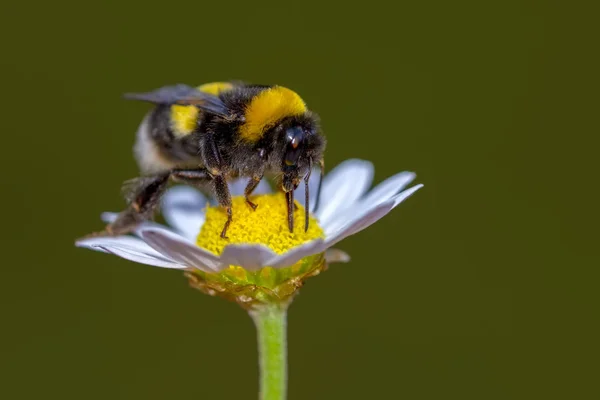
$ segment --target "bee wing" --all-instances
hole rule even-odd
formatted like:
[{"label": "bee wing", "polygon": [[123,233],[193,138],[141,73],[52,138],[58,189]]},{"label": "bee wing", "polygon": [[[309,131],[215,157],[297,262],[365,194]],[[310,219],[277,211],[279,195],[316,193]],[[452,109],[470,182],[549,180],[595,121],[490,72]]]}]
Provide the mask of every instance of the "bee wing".
[{"label": "bee wing", "polygon": [[183,84],[163,87],[150,92],[142,93],[127,93],[123,96],[127,99],[145,101],[157,104],[169,104],[194,105],[203,110],[209,112],[222,116],[227,116],[227,109],[224,103],[218,97],[201,91],[193,87]]}]

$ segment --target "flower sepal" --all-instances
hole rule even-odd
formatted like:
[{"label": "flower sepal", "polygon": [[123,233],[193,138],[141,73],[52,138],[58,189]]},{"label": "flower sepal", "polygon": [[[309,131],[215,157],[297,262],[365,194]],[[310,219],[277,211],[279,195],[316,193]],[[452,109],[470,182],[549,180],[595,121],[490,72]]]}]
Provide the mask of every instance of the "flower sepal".
[{"label": "flower sepal", "polygon": [[324,252],[305,257],[290,267],[281,268],[265,267],[255,271],[247,270],[239,266],[232,265],[218,273],[208,273],[197,270],[188,270],[185,274],[189,280],[190,286],[212,296],[218,296],[236,302],[246,309],[252,309],[265,304],[284,304],[289,303],[307,279],[318,274],[327,269],[327,265]]}]

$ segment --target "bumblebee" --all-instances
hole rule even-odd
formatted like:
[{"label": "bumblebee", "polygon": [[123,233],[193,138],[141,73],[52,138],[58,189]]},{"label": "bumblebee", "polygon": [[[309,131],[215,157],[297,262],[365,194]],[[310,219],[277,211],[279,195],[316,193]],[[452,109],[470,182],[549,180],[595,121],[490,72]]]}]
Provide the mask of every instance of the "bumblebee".
[{"label": "bumblebee", "polygon": [[220,236],[225,238],[233,216],[231,196],[227,183],[231,178],[245,177],[249,179],[244,192],[246,203],[255,210],[257,206],[248,198],[266,173],[279,177],[279,183],[286,196],[289,231],[293,231],[294,191],[304,179],[306,200],[305,230],[308,230],[309,196],[308,183],[313,165],[320,166],[322,179],[324,165],[323,154],[327,142],[320,129],[317,115],[309,110],[300,96],[290,89],[280,86],[258,85],[234,82],[217,82],[194,87],[181,84],[163,87],[150,92],[126,94],[124,98],[149,102],[156,105],[144,118],[138,129],[134,152],[141,173],[140,177],[125,183],[124,192],[128,205],[115,221],[106,227],[104,233],[114,235],[129,233],[141,222],[152,218],[156,207],[169,182],[177,182],[198,186],[211,185],[219,203],[226,211],[228,217]]}]

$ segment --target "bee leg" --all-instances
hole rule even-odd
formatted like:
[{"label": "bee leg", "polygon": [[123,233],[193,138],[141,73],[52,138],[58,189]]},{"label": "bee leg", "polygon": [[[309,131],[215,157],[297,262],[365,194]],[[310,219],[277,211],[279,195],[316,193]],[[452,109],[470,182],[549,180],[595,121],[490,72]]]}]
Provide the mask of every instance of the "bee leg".
[{"label": "bee leg", "polygon": [[257,204],[256,204],[251,201],[250,201],[249,197],[255,189],[260,182],[263,176],[262,174],[259,176],[253,176],[247,185],[244,192],[245,198],[246,203],[254,210],[256,210],[257,206]]},{"label": "bee leg", "polygon": [[204,167],[199,169],[175,169],[171,171],[170,175],[171,179],[175,182],[179,182],[189,184],[193,186],[198,186],[202,184],[212,180],[213,176]]},{"label": "bee leg", "polygon": [[290,233],[293,233],[294,227],[294,217],[293,213],[295,209],[294,196],[294,191],[292,190],[290,191],[285,193],[286,197],[287,206],[288,220],[288,226]]},{"label": "bee leg", "polygon": [[221,238],[227,239],[226,233],[228,228],[231,223],[232,219],[232,204],[231,195],[226,181],[223,176],[213,176],[214,183],[215,193],[220,206],[224,207],[227,213],[227,220],[225,224],[221,233]]},{"label": "bee leg", "polygon": [[131,195],[131,200],[126,210],[120,213],[115,221],[106,227],[104,233],[111,236],[121,235],[129,233],[135,229],[140,223],[152,217],[155,209],[166,187],[170,174],[168,173],[149,177],[139,178],[140,185],[136,187]]},{"label": "bee leg", "polygon": [[223,171],[223,165],[224,163],[216,143],[214,139],[214,134],[210,133],[207,133],[200,145],[201,153],[204,164],[208,171],[214,176],[218,176],[222,175]]},{"label": "bee leg", "polygon": [[232,203],[231,196],[224,174],[225,173],[224,162],[216,143],[214,133],[210,132],[207,132],[200,144],[201,153],[204,164],[208,171],[212,176],[214,184],[214,191],[220,206],[225,208],[228,217],[221,233],[221,238],[227,239],[226,232],[232,220]]},{"label": "bee leg", "polygon": [[140,223],[152,218],[155,210],[167,186],[169,179],[177,182],[181,182],[196,185],[213,179],[206,169],[188,170],[175,169],[167,173],[150,177],[139,178],[132,181],[134,186],[131,193],[126,196],[131,199],[127,209],[120,213],[115,221],[107,226],[104,231],[94,235],[99,236],[113,236],[126,234],[132,232]]}]

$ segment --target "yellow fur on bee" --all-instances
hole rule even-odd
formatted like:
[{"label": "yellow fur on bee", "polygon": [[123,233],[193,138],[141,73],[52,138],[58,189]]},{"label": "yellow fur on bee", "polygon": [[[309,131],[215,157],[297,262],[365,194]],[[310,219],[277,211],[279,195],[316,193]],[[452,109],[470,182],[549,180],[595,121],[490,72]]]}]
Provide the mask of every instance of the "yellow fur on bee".
[{"label": "yellow fur on bee", "polygon": [[[178,137],[182,137],[190,134],[195,130],[200,111],[196,106],[184,105],[173,105],[171,108],[171,113],[170,117],[171,121],[171,126],[174,134]],[[233,84],[226,82],[215,82],[201,85],[197,89],[205,93],[211,94],[216,96],[222,92],[233,88]]]},{"label": "yellow fur on bee", "polygon": [[196,127],[199,111],[198,107],[186,105],[172,105],[170,114],[171,126],[175,136],[180,137],[188,135],[192,133]]},{"label": "yellow fur on bee", "polygon": [[271,127],[285,117],[300,115],[306,112],[306,105],[299,95],[289,89],[279,86],[275,86],[261,92],[250,101],[245,111],[245,122],[240,128],[240,137],[244,140],[251,142],[255,142],[261,138],[267,128]]},{"label": "yellow fur on bee", "polygon": [[197,89],[205,93],[211,94],[216,96],[220,94],[221,92],[229,90],[233,88],[233,84],[232,84],[228,82],[212,82],[214,83],[209,83],[201,85]]}]

